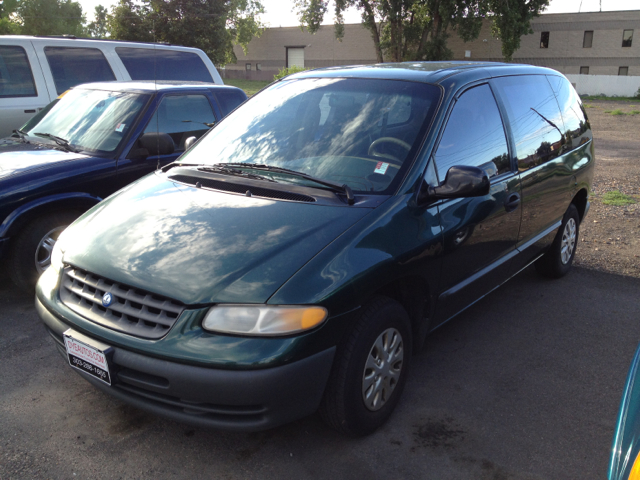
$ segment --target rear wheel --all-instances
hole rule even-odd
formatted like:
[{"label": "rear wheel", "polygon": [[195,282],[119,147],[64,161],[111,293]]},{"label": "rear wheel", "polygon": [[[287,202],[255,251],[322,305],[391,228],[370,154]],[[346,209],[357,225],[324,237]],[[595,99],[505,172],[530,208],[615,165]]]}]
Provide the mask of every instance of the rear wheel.
[{"label": "rear wheel", "polygon": [[535,263],[536,269],[539,273],[550,278],[559,278],[567,274],[571,268],[573,260],[575,256],[579,232],[579,216],[578,211],[575,205],[571,204],[566,212],[561,225],[550,249]]},{"label": "rear wheel", "polygon": [[359,318],[344,344],[338,349],[334,365],[320,409],[320,413],[324,421],[333,428],[349,435],[358,436],[371,433],[381,426],[390,416],[399,400],[405,383],[412,345],[410,321],[406,311],[397,301],[384,297],[379,297],[365,306]]},{"label": "rear wheel", "polygon": [[77,218],[78,214],[74,212],[58,212],[39,217],[30,222],[15,238],[10,255],[10,274],[13,281],[17,286],[26,291],[32,291],[40,275],[50,266],[52,250],[59,236],[65,228]]}]

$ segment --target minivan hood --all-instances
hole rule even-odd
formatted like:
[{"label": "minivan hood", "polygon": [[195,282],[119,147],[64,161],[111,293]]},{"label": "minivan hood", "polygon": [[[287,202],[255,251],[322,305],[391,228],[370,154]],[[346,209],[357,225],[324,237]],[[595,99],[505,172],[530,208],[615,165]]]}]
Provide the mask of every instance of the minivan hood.
[{"label": "minivan hood", "polygon": [[45,145],[29,143],[24,143],[8,139],[0,141],[0,177],[31,171],[44,168],[52,164],[73,160],[86,157],[85,155],[57,150]]},{"label": "minivan hood", "polygon": [[174,183],[161,173],[155,173],[135,182],[95,207],[70,227],[64,234],[64,262],[124,284],[169,297],[189,305],[216,303],[265,303],[280,286],[325,246],[371,210],[367,208],[344,207],[281,201],[237,195],[201,189]]}]

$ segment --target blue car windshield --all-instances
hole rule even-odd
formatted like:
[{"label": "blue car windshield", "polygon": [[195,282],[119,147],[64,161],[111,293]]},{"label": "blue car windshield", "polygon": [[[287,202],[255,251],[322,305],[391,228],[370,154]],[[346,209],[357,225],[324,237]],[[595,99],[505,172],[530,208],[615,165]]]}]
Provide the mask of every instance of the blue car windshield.
[{"label": "blue car windshield", "polygon": [[[279,82],[268,88],[236,110],[212,130],[191,150],[181,157],[182,162],[192,164],[238,163],[267,165],[296,171],[324,180],[348,185],[355,192],[388,193],[397,185],[414,158],[439,99],[440,90],[432,85],[414,82],[390,80],[329,78],[307,78]],[[266,175],[275,180],[308,185],[314,185],[309,180],[280,173],[260,171],[260,175]]]},{"label": "blue car windshield", "polygon": [[23,127],[23,131],[31,137],[44,141],[39,134],[49,134],[66,140],[73,148],[84,151],[108,154],[114,152],[133,127],[138,115],[148,100],[148,95],[136,94],[113,91],[82,89],[75,88],[69,91],[39,120],[29,122]]}]

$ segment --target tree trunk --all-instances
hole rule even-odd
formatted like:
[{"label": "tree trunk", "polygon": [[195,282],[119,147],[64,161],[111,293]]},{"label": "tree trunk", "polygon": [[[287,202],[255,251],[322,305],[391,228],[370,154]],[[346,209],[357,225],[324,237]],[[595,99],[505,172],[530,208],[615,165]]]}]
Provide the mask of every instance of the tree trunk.
[{"label": "tree trunk", "polygon": [[364,23],[366,28],[370,30],[374,44],[378,63],[383,63],[384,61],[383,55],[380,44],[380,37],[375,20],[374,10],[368,0],[362,0],[361,3],[365,11]]}]

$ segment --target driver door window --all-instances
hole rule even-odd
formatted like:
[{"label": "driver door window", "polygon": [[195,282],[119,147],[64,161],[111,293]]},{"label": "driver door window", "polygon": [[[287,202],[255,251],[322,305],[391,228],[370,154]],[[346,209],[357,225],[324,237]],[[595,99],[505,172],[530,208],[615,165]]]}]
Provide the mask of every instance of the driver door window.
[{"label": "driver door window", "polygon": [[162,99],[155,113],[149,122],[144,133],[166,133],[173,139],[176,151],[184,150],[185,141],[190,137],[194,136],[198,138],[208,131],[210,127],[216,120],[210,103],[207,97],[203,95],[170,95]]},{"label": "driver door window", "polygon": [[485,84],[466,91],[457,101],[450,116],[435,155],[435,162],[440,183],[444,180],[450,167],[462,165],[481,167],[490,178],[511,170],[507,144],[502,120],[491,90],[489,86]]}]

